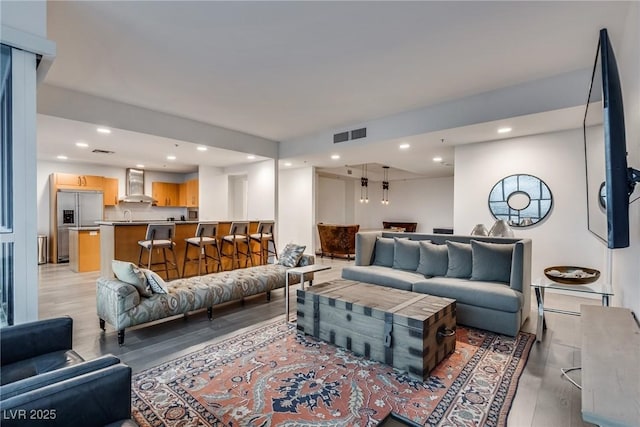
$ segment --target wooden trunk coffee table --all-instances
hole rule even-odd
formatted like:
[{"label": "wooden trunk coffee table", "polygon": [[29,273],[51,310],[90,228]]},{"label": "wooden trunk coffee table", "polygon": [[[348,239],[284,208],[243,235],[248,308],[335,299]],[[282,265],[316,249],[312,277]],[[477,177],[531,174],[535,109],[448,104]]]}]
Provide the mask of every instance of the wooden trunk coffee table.
[{"label": "wooden trunk coffee table", "polygon": [[346,280],[336,280],[315,285],[311,288],[297,291],[297,326],[298,330],[373,360],[379,361],[406,371],[413,377],[424,380],[435,366],[455,350],[456,308],[455,300],[359,282]]}]

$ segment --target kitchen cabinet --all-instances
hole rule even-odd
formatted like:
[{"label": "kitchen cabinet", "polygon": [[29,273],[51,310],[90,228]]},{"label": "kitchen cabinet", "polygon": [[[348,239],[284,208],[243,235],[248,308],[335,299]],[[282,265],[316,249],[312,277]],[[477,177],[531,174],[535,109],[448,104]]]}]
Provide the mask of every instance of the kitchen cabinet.
[{"label": "kitchen cabinet", "polygon": [[96,190],[100,191],[103,190],[103,176],[80,175],[63,173],[57,173],[52,175],[55,186],[59,189],[68,189],[91,190]]},{"label": "kitchen cabinet", "polygon": [[103,196],[104,206],[114,206],[118,204],[118,178],[113,178],[103,177]]},{"label": "kitchen cabinet", "polygon": [[73,228],[69,230],[69,265],[71,270],[75,272],[83,272],[96,271],[100,270],[100,233],[99,228]]},{"label": "kitchen cabinet", "polygon": [[199,201],[199,183],[198,179],[194,179],[181,184],[180,183],[179,190],[179,205],[189,207],[198,207]]},{"label": "kitchen cabinet", "polygon": [[175,183],[159,182],[152,182],[152,194],[153,198],[157,200],[157,206],[172,206],[176,207],[180,206],[179,187],[180,184]]}]

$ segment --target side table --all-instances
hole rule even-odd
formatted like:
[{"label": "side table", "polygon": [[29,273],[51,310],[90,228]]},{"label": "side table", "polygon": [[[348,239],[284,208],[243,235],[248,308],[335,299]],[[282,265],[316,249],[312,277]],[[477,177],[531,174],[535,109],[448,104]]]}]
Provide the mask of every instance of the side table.
[{"label": "side table", "polygon": [[539,342],[542,340],[542,335],[546,327],[546,322],[544,316],[544,312],[551,312],[555,313],[579,316],[580,312],[547,308],[544,305],[545,290],[550,289],[561,290],[567,292],[579,294],[595,294],[601,296],[602,306],[609,306],[609,300],[613,293],[612,289],[610,284],[596,282],[591,284],[577,285],[570,285],[560,284],[552,281],[546,277],[540,277],[531,284],[535,291],[538,311],[537,316],[536,341]]},{"label": "side table", "polygon": [[285,319],[288,323],[289,319],[289,313],[290,309],[289,305],[289,282],[290,274],[300,274],[300,283],[303,290],[304,290],[305,274],[309,273],[313,273],[323,271],[331,269],[331,266],[327,265],[319,264],[314,264],[310,265],[291,268],[286,271],[285,276]]}]

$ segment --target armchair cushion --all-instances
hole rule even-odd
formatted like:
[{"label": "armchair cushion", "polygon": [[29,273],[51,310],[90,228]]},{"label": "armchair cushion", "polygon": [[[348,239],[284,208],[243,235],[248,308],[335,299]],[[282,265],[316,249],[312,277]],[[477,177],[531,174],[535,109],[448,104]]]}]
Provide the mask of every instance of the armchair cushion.
[{"label": "armchair cushion", "polygon": [[26,359],[2,366],[1,371],[0,385],[4,385],[30,377],[53,371],[80,363],[85,360],[73,350],[59,350]]},{"label": "armchair cushion", "polygon": [[72,338],[73,322],[70,317],[62,317],[53,319],[41,320],[12,326],[4,328],[0,334],[0,364],[2,367],[2,382],[5,383],[5,366],[20,361],[32,358],[52,352],[71,350],[72,346]]}]

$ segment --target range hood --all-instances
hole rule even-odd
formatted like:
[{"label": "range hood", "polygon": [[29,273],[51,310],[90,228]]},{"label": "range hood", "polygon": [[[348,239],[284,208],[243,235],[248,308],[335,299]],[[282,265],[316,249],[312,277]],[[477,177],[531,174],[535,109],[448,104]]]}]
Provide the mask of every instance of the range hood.
[{"label": "range hood", "polygon": [[142,170],[130,168],[126,170],[126,196],[120,199],[119,202],[132,203],[145,203],[154,204],[158,202],[150,196],[144,195],[144,171]]}]

